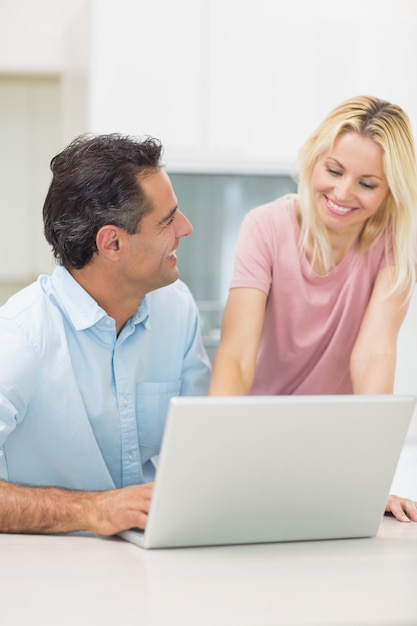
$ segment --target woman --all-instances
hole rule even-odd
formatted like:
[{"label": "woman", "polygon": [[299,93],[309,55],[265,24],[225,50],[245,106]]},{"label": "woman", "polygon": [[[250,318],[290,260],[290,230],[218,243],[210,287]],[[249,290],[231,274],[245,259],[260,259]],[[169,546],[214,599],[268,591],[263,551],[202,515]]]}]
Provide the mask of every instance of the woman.
[{"label": "woman", "polygon": [[[400,107],[373,97],[357,97],[341,104],[329,114],[301,149],[298,194],[286,196],[250,211],[244,219],[238,239],[233,279],[223,317],[221,343],[215,356],[210,394],[364,394],[393,392],[397,338],[416,279],[417,191],[417,171],[414,146],[409,120]],[[417,519],[416,505],[408,500],[391,497],[387,507],[399,519]]]}]

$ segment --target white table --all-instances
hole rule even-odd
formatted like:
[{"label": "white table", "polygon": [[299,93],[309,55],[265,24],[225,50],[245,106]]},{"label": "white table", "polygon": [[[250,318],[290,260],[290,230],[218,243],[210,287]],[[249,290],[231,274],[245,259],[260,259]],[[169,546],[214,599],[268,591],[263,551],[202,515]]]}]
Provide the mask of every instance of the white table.
[{"label": "white table", "polygon": [[0,535],[0,622],[6,626],[120,626],[125,624],[147,626],[261,626],[314,624],[322,626],[351,625],[396,626],[417,624],[417,523],[404,524],[384,516],[377,538],[369,539],[147,551],[117,538],[104,539],[85,534],[52,536]]}]

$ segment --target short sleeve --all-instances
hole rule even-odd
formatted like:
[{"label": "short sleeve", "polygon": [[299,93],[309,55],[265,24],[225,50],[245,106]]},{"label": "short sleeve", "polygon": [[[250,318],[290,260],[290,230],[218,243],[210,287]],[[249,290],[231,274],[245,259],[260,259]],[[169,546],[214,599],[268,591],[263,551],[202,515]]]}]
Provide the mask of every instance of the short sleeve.
[{"label": "short sleeve", "polygon": [[271,245],[271,241],[267,234],[272,228],[268,213],[261,206],[249,212],[245,217],[242,223],[238,236],[237,241],[233,275],[230,286],[231,288],[238,287],[256,288],[261,290],[268,294],[270,289],[272,278]]}]

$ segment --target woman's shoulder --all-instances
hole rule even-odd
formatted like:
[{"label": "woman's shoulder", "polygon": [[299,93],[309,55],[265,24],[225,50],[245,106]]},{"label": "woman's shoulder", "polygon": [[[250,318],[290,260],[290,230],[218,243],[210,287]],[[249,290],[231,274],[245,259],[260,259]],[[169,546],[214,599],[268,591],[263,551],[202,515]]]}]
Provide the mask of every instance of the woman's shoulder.
[{"label": "woman's shoulder", "polygon": [[283,220],[291,218],[295,216],[297,212],[297,202],[298,196],[295,194],[287,194],[267,203],[258,206],[252,209],[247,213],[247,217],[253,220],[256,220],[268,217],[275,220]]},{"label": "woman's shoulder", "polygon": [[295,194],[288,194],[272,201],[258,206],[247,213],[244,220],[249,228],[258,228],[264,231],[276,230],[277,226],[281,232],[284,229],[297,228],[297,206],[298,196]]}]

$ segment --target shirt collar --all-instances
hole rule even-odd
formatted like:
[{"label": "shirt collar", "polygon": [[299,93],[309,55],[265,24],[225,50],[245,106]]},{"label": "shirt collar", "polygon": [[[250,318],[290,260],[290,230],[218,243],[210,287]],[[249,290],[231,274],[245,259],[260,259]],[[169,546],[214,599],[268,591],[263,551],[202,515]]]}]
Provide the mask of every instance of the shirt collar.
[{"label": "shirt collar", "polygon": [[[63,266],[57,266],[54,271],[51,278],[51,282],[54,294],[58,301],[59,305],[73,325],[76,330],[84,330],[93,326],[102,320],[106,322],[112,319],[83,288],[73,277],[67,269]],[[146,327],[150,329],[147,297],[145,296],[142,300],[138,309],[130,319],[130,323],[135,325],[143,322]]]}]

